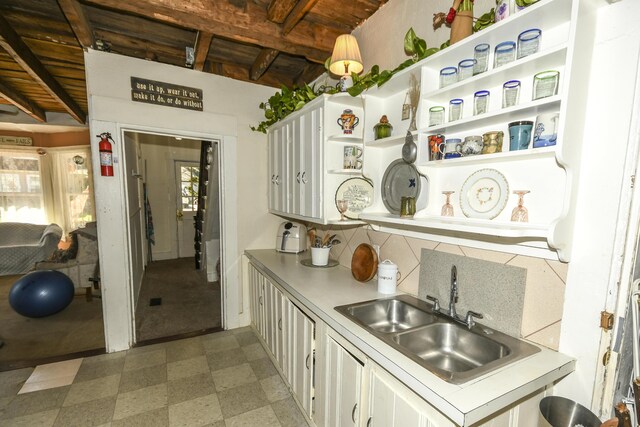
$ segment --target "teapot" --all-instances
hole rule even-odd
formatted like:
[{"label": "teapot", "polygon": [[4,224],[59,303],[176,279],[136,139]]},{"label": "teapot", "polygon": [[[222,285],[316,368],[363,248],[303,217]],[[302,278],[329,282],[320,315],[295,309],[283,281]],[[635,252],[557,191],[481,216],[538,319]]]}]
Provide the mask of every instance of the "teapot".
[{"label": "teapot", "polygon": [[463,156],[476,155],[481,154],[483,147],[483,138],[480,136],[467,136],[462,144],[458,147],[457,151]]},{"label": "teapot", "polygon": [[337,120],[337,123],[342,127],[343,133],[348,135],[352,134],[353,129],[357,126],[359,122],[359,118],[355,115],[351,109],[345,109],[341,115]]}]

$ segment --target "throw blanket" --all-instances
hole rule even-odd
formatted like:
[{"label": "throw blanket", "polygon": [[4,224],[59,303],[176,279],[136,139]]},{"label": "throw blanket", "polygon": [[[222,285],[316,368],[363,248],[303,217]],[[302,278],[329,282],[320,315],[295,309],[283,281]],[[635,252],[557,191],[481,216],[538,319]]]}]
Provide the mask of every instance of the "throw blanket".
[{"label": "throw blanket", "polygon": [[0,275],[21,274],[31,271],[37,261],[41,261],[48,258],[56,249],[59,241],[62,235],[62,230],[57,224],[44,225],[17,223],[0,223]]}]

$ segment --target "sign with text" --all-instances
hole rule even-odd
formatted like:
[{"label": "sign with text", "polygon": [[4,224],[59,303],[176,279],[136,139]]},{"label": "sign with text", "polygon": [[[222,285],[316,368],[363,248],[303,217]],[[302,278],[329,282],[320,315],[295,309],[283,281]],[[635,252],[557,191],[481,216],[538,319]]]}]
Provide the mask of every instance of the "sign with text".
[{"label": "sign with text", "polygon": [[179,108],[199,111],[203,111],[203,91],[199,89],[157,81],[144,79],[131,76],[131,95],[133,101]]},{"label": "sign with text", "polygon": [[25,146],[29,146],[33,145],[33,141],[31,137],[4,136],[0,136],[0,145],[10,145]]}]

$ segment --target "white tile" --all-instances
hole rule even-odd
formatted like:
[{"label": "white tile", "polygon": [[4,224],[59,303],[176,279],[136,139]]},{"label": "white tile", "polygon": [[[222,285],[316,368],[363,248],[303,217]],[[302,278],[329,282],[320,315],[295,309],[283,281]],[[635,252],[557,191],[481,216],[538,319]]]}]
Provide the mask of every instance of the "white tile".
[{"label": "white tile", "polygon": [[376,231],[372,229],[367,229],[367,234],[369,238],[371,244],[374,245],[382,246],[388,240],[391,235],[391,234],[384,232]]},{"label": "white tile", "polygon": [[420,266],[418,265],[407,277],[403,278],[397,288],[402,291],[413,295],[418,297],[419,287]]},{"label": "white tile", "polygon": [[339,263],[343,266],[350,269],[351,267],[351,262],[353,255],[353,251],[347,246],[343,251],[338,259]]},{"label": "white tile", "polygon": [[370,243],[369,239],[365,230],[364,227],[358,227],[352,237],[351,237],[348,242],[350,250],[352,254],[358,246],[363,243]]},{"label": "white tile", "polygon": [[561,328],[561,322],[559,321],[551,325],[550,325],[543,329],[525,337],[527,339],[535,343],[546,347],[556,351],[558,351]]},{"label": "white tile", "polygon": [[400,280],[402,280],[405,276],[410,274],[419,263],[419,261],[416,257],[403,236],[396,235],[392,235],[380,249],[380,262],[389,259],[397,265],[400,273]]},{"label": "white tile", "polygon": [[466,255],[462,251],[459,246],[443,243],[439,243],[435,249],[435,250],[452,254],[463,256]]},{"label": "white tile", "polygon": [[460,250],[464,253],[465,256],[472,258],[488,261],[503,264],[507,263],[516,256],[513,254],[501,252],[482,249],[473,248],[464,246],[459,246]]},{"label": "white tile", "polygon": [[331,233],[336,235],[335,239],[338,239],[341,243],[332,247],[330,251],[330,258],[338,260],[345,248],[348,248],[347,239],[342,230],[337,226],[336,229],[331,231]]},{"label": "white tile", "polygon": [[416,257],[420,262],[421,258],[421,253],[422,249],[427,249],[431,250],[435,249],[438,245],[438,243],[433,241],[415,238],[409,237],[404,237]]},{"label": "white tile", "polygon": [[37,366],[18,393],[19,394],[65,386],[72,383],[84,359],[80,358],[71,360],[42,365]]},{"label": "white tile", "polygon": [[333,227],[340,230],[342,234],[345,238],[345,242],[348,242],[354,235],[356,231],[361,226],[336,226],[338,227]]},{"label": "white tile", "polygon": [[546,261],[565,284],[567,281],[568,268],[569,264],[568,263],[564,263],[559,261],[548,260]]}]

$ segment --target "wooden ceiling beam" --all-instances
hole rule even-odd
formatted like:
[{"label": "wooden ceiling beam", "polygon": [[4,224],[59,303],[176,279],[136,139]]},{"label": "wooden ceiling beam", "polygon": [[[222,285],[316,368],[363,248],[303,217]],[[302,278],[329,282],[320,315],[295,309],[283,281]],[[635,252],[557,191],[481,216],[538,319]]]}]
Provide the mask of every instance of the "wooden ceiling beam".
[{"label": "wooden ceiling beam", "polygon": [[0,46],[41,86],[56,100],[62,105],[69,114],[82,124],[86,123],[86,115],[80,107],[47,70],[43,64],[38,59],[4,18],[0,15]]},{"label": "wooden ceiling beam", "polygon": [[317,25],[310,22],[299,22],[287,37],[282,37],[281,26],[269,20],[264,6],[248,1],[245,9],[239,9],[227,1],[186,2],[182,0],[85,0],[90,4],[140,16],[170,24],[212,33],[215,36],[278,50],[293,55],[302,56],[313,62],[323,63],[330,54],[336,37],[341,33],[337,30]]},{"label": "wooden ceiling beam", "polygon": [[253,64],[250,69],[249,77],[253,81],[258,80],[266,71],[276,58],[280,52],[273,49],[266,48],[261,50]]},{"label": "wooden ceiling beam", "polygon": [[194,62],[193,69],[199,71],[203,71],[213,37],[212,33],[201,31],[199,31],[197,35],[194,49],[195,53],[195,58]]},{"label": "wooden ceiling beam", "polygon": [[296,0],[271,0],[267,10],[267,15],[269,20],[276,23],[282,24],[293,9],[296,3]]},{"label": "wooden ceiling beam", "polygon": [[301,87],[305,84],[307,84],[315,79],[326,70],[323,65],[311,63],[308,63],[300,73],[295,77],[294,82],[296,86]]},{"label": "wooden ceiling beam", "polygon": [[314,7],[318,0],[299,0],[293,9],[289,14],[285,20],[283,26],[283,35],[288,35],[291,31],[303,18],[306,13]]},{"label": "wooden ceiling beam", "polygon": [[58,0],[58,4],[64,15],[71,27],[80,45],[84,48],[89,48],[93,47],[95,40],[90,22],[87,18],[82,5],[76,0]]},{"label": "wooden ceiling beam", "polygon": [[34,103],[27,98],[4,83],[5,82],[0,81],[0,96],[1,96],[24,112],[40,122],[46,122],[46,116],[44,111]]}]

